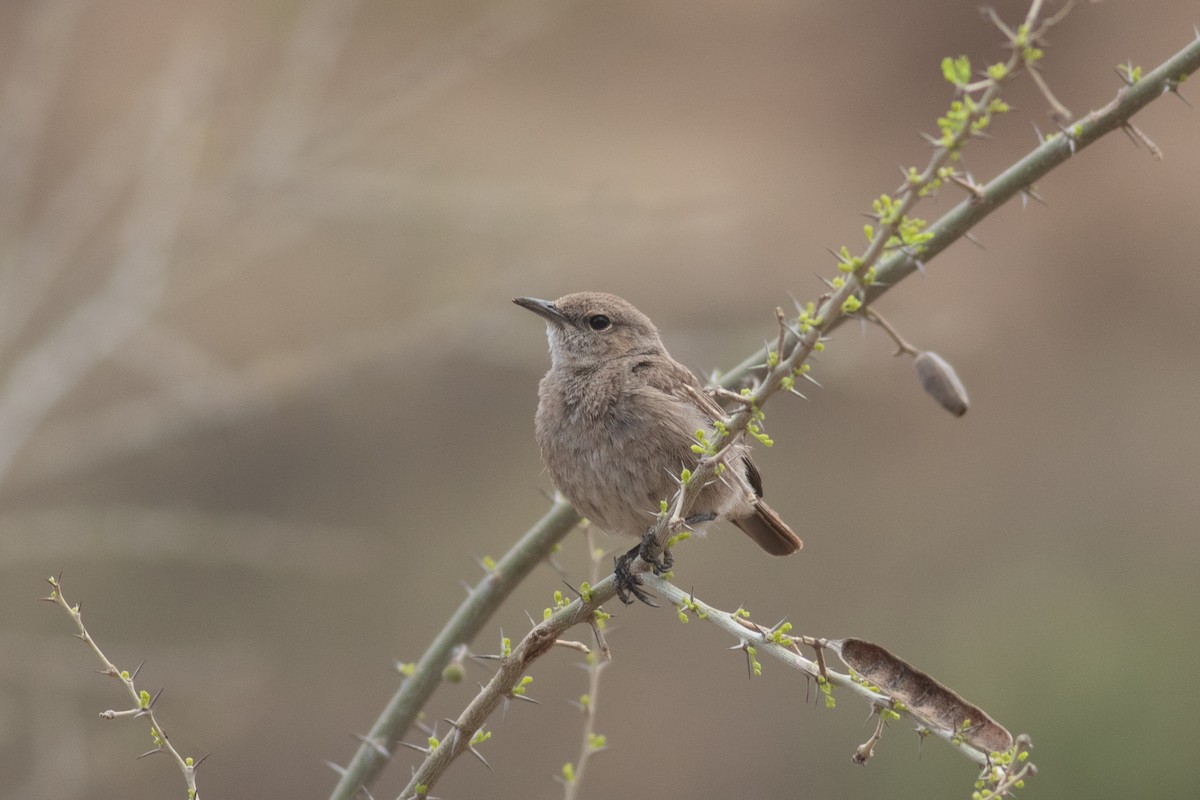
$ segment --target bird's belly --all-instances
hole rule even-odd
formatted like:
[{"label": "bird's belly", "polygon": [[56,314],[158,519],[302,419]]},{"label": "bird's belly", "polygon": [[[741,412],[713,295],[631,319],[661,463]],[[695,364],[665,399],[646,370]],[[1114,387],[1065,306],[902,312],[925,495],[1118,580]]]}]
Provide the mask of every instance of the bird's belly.
[{"label": "bird's belly", "polygon": [[[639,536],[654,523],[663,501],[672,502],[679,485],[679,475],[684,468],[695,469],[698,457],[690,451],[691,440],[656,432],[663,441],[658,448],[634,428],[617,434],[604,426],[581,426],[570,436],[554,435],[541,442],[546,463],[557,487],[579,512],[609,533]],[[741,494],[730,485],[717,480],[701,491],[693,512],[723,514],[736,504]]]}]

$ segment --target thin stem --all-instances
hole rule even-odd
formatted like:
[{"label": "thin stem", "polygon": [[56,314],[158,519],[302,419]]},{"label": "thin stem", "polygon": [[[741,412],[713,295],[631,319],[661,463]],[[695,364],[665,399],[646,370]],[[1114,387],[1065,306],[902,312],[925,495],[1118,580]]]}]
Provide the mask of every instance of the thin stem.
[{"label": "thin stem", "polygon": [[190,800],[200,800],[194,776],[199,763],[182,756],[172,743],[152,709],[157,696],[151,698],[149,694],[137,688],[135,683],[137,669],[132,675],[119,669],[102,651],[83,623],[80,606],[70,604],[65,600],[59,577],[52,577],[47,580],[52,587],[50,595],[44,599],[62,608],[72,619],[77,629],[77,637],[87,644],[102,665],[100,672],[121,682],[135,704],[132,708],[119,711],[110,709],[99,714],[102,719],[147,717],[151,724],[156,747],[144,755],[159,752],[167,752],[176,763],[184,776]]},{"label": "thin stem", "polygon": [[[602,671],[608,662],[604,652],[594,652],[589,654],[587,661],[588,683],[587,693],[581,703],[584,716],[584,722],[578,758],[574,765],[573,776],[565,781],[564,800],[575,800],[582,784],[591,756],[601,750],[602,746],[597,746],[596,713],[598,705]],[[587,529],[587,541],[591,564],[590,583],[595,584],[600,582],[604,568],[605,553],[595,546],[593,534],[595,529],[590,525]]]}]

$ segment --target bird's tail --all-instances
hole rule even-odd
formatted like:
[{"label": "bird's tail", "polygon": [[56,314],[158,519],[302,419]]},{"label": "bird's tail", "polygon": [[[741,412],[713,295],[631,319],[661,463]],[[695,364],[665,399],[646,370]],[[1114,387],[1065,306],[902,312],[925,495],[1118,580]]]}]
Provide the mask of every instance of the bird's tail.
[{"label": "bird's tail", "polygon": [[771,507],[761,500],[757,500],[754,505],[752,514],[730,520],[767,552],[776,556],[788,555],[801,549],[803,542],[788,526]]}]

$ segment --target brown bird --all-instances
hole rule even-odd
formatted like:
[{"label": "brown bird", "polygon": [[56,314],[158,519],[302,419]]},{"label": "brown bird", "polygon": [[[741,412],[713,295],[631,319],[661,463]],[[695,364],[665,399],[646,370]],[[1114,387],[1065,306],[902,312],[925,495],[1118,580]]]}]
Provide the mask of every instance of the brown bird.
[{"label": "brown bird", "polygon": [[[597,292],[581,292],[550,301],[526,297],[514,298],[515,303],[545,318],[552,364],[539,386],[536,437],[543,460],[559,490],[579,512],[610,533],[643,537],[643,542],[616,561],[620,598],[628,604],[627,591],[649,603],[629,565],[638,554],[653,557],[653,539],[646,540],[663,501],[674,497],[682,469],[695,469],[700,456],[692,450],[699,429],[713,436],[713,421],[727,416],[690,370],[670,357],[652,321],[621,297]],[[783,556],[801,549],[802,541],[762,499],[762,481],[743,443],[726,453],[724,474],[701,489],[688,522],[700,525],[714,519],[728,519],[771,555]],[[654,566],[658,572],[670,567],[670,553],[664,553]]]}]

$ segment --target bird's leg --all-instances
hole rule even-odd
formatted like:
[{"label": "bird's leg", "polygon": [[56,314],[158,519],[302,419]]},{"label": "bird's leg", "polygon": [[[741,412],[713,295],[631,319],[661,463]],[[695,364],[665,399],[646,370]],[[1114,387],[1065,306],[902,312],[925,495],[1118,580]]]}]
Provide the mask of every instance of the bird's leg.
[{"label": "bird's leg", "polygon": [[639,556],[644,545],[640,543],[621,556],[614,558],[614,571],[617,594],[622,603],[629,605],[634,602],[630,595],[642,602],[653,607],[659,607],[649,599],[653,596],[641,588],[643,582],[631,569],[632,564]]},{"label": "bird's leg", "polygon": [[668,570],[673,559],[665,546],[658,541],[656,527],[652,526],[643,533],[641,542],[635,549],[642,560],[651,566],[655,574],[659,575]]},{"label": "bird's leg", "polygon": [[689,527],[713,521],[717,518],[716,512],[710,511],[708,512],[699,513],[686,517],[684,520],[685,525]]}]

